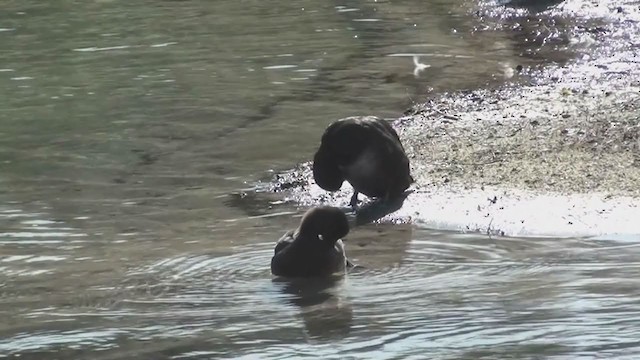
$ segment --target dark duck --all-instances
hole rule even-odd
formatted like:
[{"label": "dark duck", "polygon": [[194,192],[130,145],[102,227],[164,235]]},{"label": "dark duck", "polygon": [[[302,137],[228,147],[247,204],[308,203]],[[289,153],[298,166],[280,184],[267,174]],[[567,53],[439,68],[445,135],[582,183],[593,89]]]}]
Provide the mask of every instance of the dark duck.
[{"label": "dark duck", "polygon": [[313,170],[314,179],[318,186],[328,191],[338,191],[346,179],[355,190],[350,202],[351,207],[357,206],[359,192],[367,196],[389,200],[402,194],[414,181],[410,174],[409,161],[402,144],[395,130],[387,121],[373,116],[365,117],[350,117],[336,121],[327,128],[322,137],[320,146],[314,157]]},{"label": "dark duck", "polygon": [[285,233],[276,244],[275,253],[271,261],[271,273],[277,276],[288,277],[317,277],[326,276],[345,271],[348,266],[352,266],[346,257],[343,244],[340,239],[348,234],[349,226],[347,218],[342,210],[332,207],[318,207],[309,210],[303,217],[299,226],[296,230]]}]

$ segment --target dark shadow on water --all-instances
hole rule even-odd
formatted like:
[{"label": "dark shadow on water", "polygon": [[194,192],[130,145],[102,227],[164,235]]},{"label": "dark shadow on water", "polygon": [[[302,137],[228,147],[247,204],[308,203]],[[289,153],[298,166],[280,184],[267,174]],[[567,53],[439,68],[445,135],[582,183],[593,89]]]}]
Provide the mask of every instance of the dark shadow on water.
[{"label": "dark shadow on water", "polygon": [[387,215],[399,210],[402,206],[409,194],[413,192],[412,190],[407,190],[397,197],[386,201],[379,199],[365,204],[356,211],[355,222],[357,226],[373,222],[382,218]]},{"label": "dark shadow on water", "polygon": [[300,308],[302,317],[308,336],[312,338],[323,339],[337,339],[342,338],[350,333],[353,320],[353,312],[350,302],[341,295],[339,289],[344,280],[344,276],[333,276],[322,278],[297,278],[293,279],[279,278],[274,278],[273,282],[278,285],[282,293],[289,295],[288,302]]}]

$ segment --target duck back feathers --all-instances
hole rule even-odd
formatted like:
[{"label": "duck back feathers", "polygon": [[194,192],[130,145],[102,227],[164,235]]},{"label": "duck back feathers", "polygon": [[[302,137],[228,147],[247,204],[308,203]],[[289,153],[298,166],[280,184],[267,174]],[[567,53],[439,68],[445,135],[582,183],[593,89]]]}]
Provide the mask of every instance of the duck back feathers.
[{"label": "duck back feathers", "polygon": [[414,181],[410,174],[409,161],[401,142],[395,130],[387,121],[374,117],[351,117],[336,121],[327,128],[322,137],[320,146],[314,157],[313,172],[314,178],[319,187],[329,191],[337,191],[345,180],[349,181],[356,191],[372,197],[384,196],[390,194],[398,194],[405,190]]},{"label": "duck back feathers", "polygon": [[346,216],[340,209],[329,207],[320,207],[309,210],[302,219],[299,227],[294,231],[288,232],[277,242],[271,264],[271,270],[274,275],[289,277],[306,277],[325,276],[345,270],[347,262],[343,244],[340,239],[348,234],[349,226]]}]

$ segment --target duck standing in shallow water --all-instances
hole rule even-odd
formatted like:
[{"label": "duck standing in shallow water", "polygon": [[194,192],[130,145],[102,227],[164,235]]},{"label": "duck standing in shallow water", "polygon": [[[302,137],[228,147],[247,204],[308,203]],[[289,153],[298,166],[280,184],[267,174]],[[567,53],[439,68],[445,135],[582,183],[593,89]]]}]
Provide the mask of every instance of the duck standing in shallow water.
[{"label": "duck standing in shallow water", "polygon": [[340,239],[348,234],[349,228],[347,217],[340,209],[332,207],[318,207],[309,210],[303,217],[299,227],[294,231],[289,231],[277,242],[274,255],[271,261],[271,271],[273,275],[288,277],[311,277],[326,276],[336,273],[345,271],[349,263],[346,257],[343,244]]},{"label": "duck standing in shallow water", "polygon": [[320,147],[314,156],[313,171],[314,178],[318,186],[328,191],[338,191],[346,179],[354,189],[354,193],[350,202],[351,207],[356,207],[358,200],[358,192],[370,197],[383,197],[386,201],[401,194],[415,181],[410,174],[409,161],[404,149],[396,132],[388,122],[376,117],[369,116],[365,117],[350,117],[336,121],[328,127],[322,137]]}]

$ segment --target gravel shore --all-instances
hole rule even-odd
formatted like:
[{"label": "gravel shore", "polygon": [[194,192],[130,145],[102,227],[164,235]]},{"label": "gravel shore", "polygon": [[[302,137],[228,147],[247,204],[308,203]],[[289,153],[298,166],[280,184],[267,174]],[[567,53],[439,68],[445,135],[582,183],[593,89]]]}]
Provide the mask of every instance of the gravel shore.
[{"label": "gravel shore", "polygon": [[[401,138],[410,157],[415,187],[401,206],[389,210],[383,221],[406,221],[436,228],[485,232],[491,235],[640,237],[640,155],[640,74],[636,55],[640,50],[640,43],[627,35],[640,32],[640,9],[631,2],[583,3],[565,2],[537,16],[536,21],[529,12],[498,13],[478,11],[479,22],[484,28],[474,36],[482,36],[482,32],[518,30],[516,37],[525,32],[541,33],[557,43],[552,51],[572,52],[573,60],[535,66],[511,64],[505,71],[505,81],[478,89],[433,94],[425,101],[414,106],[397,119],[391,119]],[[320,203],[343,205],[348,203],[350,188],[347,183],[338,193],[327,194],[313,183],[309,163],[303,163],[294,169],[278,174],[268,189],[285,195],[285,199],[307,207]]]}]

